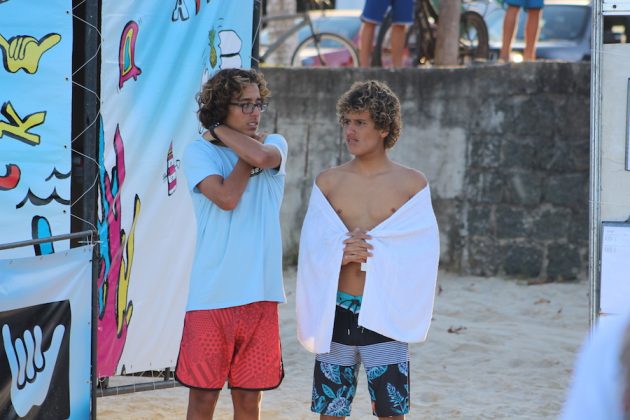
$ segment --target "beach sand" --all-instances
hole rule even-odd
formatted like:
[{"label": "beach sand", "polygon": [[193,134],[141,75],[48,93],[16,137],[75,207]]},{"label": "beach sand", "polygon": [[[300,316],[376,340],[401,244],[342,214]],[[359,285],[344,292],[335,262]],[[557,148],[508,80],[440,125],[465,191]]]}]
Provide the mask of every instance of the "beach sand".
[{"label": "beach sand", "polygon": [[[411,411],[407,419],[554,419],[559,415],[567,390],[577,350],[588,331],[588,285],[587,281],[530,285],[523,281],[494,278],[463,277],[440,271],[433,321],[425,344],[411,344]],[[285,378],[279,389],[264,392],[262,419],[282,420],[317,419],[317,415],[309,412],[314,357],[300,346],[296,338],[295,303],[295,268],[284,271],[288,304],[280,306],[280,314]],[[183,386],[168,389],[97,398],[97,415],[98,419],[166,419],[185,418],[188,392]],[[372,419],[365,375],[362,369],[350,419]],[[232,410],[229,390],[223,389],[214,419],[232,419]],[[111,384],[137,383],[138,378],[114,377]]]}]

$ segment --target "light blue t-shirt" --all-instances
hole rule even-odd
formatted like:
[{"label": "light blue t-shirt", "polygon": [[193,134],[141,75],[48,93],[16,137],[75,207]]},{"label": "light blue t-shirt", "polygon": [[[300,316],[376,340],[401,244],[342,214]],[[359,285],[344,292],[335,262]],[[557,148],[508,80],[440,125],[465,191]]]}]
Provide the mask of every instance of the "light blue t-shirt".
[{"label": "light blue t-shirt", "polygon": [[237,207],[231,211],[223,210],[201,193],[196,186],[209,175],[219,175],[227,179],[239,158],[232,149],[215,145],[203,139],[196,139],[188,145],[183,156],[183,165],[191,194],[197,222],[197,237],[186,311],[232,307],[259,301],[270,301],[285,302],[282,272],[282,242],[280,224],[280,208],[283,197],[285,176],[285,165],[288,149],[286,140],[280,134],[269,134],[263,142],[278,148],[283,159],[278,169],[266,169],[251,177]]}]

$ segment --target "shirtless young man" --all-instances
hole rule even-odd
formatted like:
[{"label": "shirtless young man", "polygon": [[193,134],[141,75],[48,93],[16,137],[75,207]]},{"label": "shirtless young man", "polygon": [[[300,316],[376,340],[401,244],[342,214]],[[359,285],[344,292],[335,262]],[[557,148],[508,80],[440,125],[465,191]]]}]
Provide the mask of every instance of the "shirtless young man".
[{"label": "shirtless young man", "polygon": [[[337,102],[337,112],[344,131],[347,146],[354,159],[342,165],[327,170],[318,175],[302,232],[298,270],[298,336],[304,346],[317,354],[315,363],[312,411],[320,413],[322,420],[350,416],[351,403],[355,393],[359,366],[362,361],[367,374],[373,414],[381,418],[403,419],[409,411],[409,370],[408,341],[423,341],[426,330],[420,339],[399,340],[407,335],[395,332],[405,330],[409,321],[414,322],[414,315],[402,322],[398,322],[407,302],[394,296],[424,294],[417,301],[430,316],[435,284],[435,273],[424,276],[425,290],[401,288],[396,280],[411,273],[396,273],[399,267],[409,267],[415,258],[414,251],[422,252],[424,245],[407,242],[410,237],[427,245],[428,266],[437,269],[438,245],[437,227],[430,203],[426,178],[421,172],[395,163],[386,152],[397,142],[401,128],[400,104],[396,95],[383,83],[376,81],[356,82]],[[335,243],[325,243],[335,236],[335,227],[343,232],[338,265],[325,272],[328,262],[336,258],[334,250],[320,259],[317,248],[334,249]],[[325,282],[337,272],[333,286],[336,290],[336,304],[328,316],[328,304],[315,295],[328,296]],[[332,320],[334,312],[334,325],[323,331]],[[394,263],[395,258],[411,259]],[[380,319],[374,323],[368,317]]]}]

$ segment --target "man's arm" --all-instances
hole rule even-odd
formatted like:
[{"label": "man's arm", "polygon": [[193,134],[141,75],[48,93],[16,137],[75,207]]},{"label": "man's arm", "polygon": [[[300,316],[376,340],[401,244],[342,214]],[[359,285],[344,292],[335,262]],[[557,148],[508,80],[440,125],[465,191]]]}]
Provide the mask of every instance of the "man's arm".
[{"label": "man's arm", "polygon": [[271,168],[276,168],[280,166],[282,158],[280,152],[275,146],[262,144],[262,142],[243,134],[224,125],[220,125],[213,130],[221,141],[237,153],[237,155],[252,166],[264,169]]},{"label": "man's arm", "polygon": [[224,179],[221,175],[210,175],[203,179],[197,186],[200,192],[220,208],[227,211],[233,210],[237,206],[248,183],[252,166],[243,160],[239,158],[234,168],[228,177]]}]

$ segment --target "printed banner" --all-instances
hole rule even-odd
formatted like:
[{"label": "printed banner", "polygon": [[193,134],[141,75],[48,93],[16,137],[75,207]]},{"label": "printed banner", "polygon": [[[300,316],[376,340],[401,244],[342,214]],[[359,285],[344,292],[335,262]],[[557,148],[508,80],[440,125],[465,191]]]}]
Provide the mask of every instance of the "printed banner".
[{"label": "printed banner", "polygon": [[[72,18],[70,1],[2,0],[0,7],[0,97],[0,244],[70,233],[71,124],[72,62]],[[45,254],[69,248],[68,240],[36,246],[0,251],[0,259]]]},{"label": "printed banner", "polygon": [[100,144],[99,229],[101,247],[99,287],[98,376],[103,377],[118,373],[160,369],[176,365],[188,288],[188,280],[195,244],[195,220],[180,161],[185,145],[202,133],[197,119],[195,95],[210,75],[222,67],[251,67],[253,1],[201,0],[173,0],[165,2],[125,2],[102,0],[102,59],[101,82],[102,116]]},{"label": "printed banner", "polygon": [[91,330],[92,246],[86,246],[39,257],[28,257],[10,260],[0,260],[0,328],[2,332],[2,340],[0,346],[0,419],[90,419],[91,379]]}]

